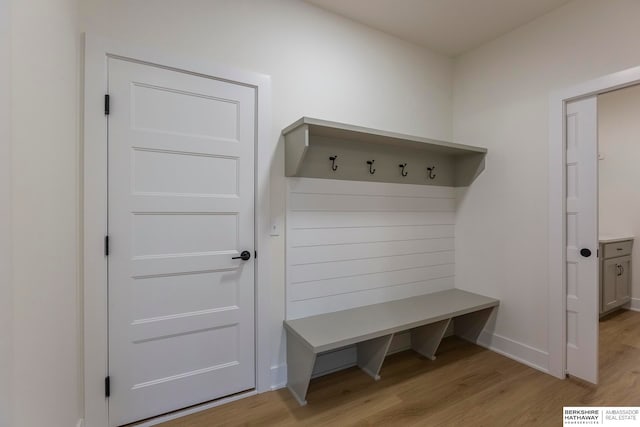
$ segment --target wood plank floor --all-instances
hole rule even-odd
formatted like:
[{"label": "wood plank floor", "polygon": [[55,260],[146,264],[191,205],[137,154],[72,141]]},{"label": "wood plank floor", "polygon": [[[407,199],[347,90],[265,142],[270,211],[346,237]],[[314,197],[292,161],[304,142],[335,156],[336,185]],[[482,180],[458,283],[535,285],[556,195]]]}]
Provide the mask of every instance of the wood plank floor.
[{"label": "wood plank floor", "polygon": [[307,406],[300,407],[286,389],[265,393],[162,424],[166,427],[195,427],[249,425],[261,426],[326,425],[339,426],[392,425],[407,426],[513,426],[517,425],[562,426],[562,407],[587,405],[640,406],[640,312],[620,311],[603,319],[600,324],[600,385],[596,387],[574,379],[560,380],[492,352],[452,337],[444,340],[435,361],[430,361],[410,351],[399,353],[388,357],[381,371],[382,379],[376,383],[355,367],[311,381]]}]

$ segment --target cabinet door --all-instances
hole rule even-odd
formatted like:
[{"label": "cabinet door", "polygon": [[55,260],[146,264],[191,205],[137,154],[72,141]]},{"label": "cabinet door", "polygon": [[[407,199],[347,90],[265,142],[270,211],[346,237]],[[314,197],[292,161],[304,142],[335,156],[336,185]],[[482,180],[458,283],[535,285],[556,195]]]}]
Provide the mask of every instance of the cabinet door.
[{"label": "cabinet door", "polygon": [[619,269],[619,263],[617,258],[606,260],[603,262],[602,285],[602,311],[605,312],[617,306],[617,285]]},{"label": "cabinet door", "polygon": [[626,256],[624,257],[617,258],[619,274],[616,277],[616,298],[618,304],[623,304],[631,300],[631,256]]}]

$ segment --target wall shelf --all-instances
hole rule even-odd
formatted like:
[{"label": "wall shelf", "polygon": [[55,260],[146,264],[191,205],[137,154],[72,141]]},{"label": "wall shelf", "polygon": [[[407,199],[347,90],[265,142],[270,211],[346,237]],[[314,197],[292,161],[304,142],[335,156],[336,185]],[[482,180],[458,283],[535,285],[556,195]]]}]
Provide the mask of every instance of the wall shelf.
[{"label": "wall shelf", "polygon": [[282,131],[285,143],[285,175],[317,178],[388,182],[459,187],[468,186],[484,169],[487,148],[430,139],[306,117],[303,117]]}]

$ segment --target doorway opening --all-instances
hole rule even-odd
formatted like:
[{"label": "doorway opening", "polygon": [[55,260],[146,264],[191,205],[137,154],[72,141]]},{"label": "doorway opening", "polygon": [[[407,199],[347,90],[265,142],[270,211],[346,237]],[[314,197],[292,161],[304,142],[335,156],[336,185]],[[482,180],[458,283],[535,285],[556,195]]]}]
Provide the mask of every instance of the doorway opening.
[{"label": "doorway opening", "polygon": [[637,247],[634,240],[635,236],[640,236],[640,188],[637,184],[640,180],[640,169],[637,164],[640,159],[640,114],[640,84],[607,93],[598,96],[598,162],[599,238],[601,259],[600,274],[600,296],[599,313],[601,317],[620,309],[640,309],[640,278],[633,274],[640,261],[640,252],[634,251]]},{"label": "doorway opening", "polygon": [[[640,83],[640,66],[615,73],[556,92],[550,96],[550,111],[549,240],[549,373],[560,378],[565,378],[568,374],[594,383],[598,383],[598,338],[600,310],[602,303],[600,288],[600,263],[605,255],[599,243],[598,222],[598,97],[620,89],[632,87]],[[629,271],[622,262],[614,262],[611,270],[615,277],[624,277],[622,270]],[[618,279],[620,289],[625,280]]]},{"label": "doorway opening", "polygon": [[640,283],[638,272],[640,257],[636,239],[640,234],[640,170],[638,166],[640,155],[640,84],[598,95],[598,189],[600,273],[599,278],[599,356],[601,369],[600,378],[603,382],[612,374],[608,371],[617,369],[625,362],[608,351],[615,346],[634,346],[635,331],[640,323]]}]

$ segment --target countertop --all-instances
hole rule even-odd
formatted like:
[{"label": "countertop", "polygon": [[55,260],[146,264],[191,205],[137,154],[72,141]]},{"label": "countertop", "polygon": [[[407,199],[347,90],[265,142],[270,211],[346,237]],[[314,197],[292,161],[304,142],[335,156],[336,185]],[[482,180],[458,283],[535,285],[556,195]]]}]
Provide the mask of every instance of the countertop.
[{"label": "countertop", "polygon": [[603,235],[599,236],[599,242],[604,244],[609,243],[613,243],[630,240],[634,240],[634,235],[629,235],[623,234],[621,235]]}]

